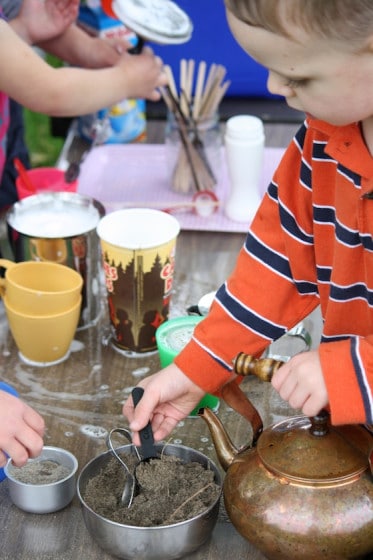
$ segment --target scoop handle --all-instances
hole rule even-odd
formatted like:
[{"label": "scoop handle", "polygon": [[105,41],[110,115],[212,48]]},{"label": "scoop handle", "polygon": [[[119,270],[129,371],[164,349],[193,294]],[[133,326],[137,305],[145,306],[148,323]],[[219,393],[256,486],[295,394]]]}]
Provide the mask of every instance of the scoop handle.
[{"label": "scoop handle", "polygon": [[[139,431],[139,433],[141,444],[141,448],[140,453],[143,461],[151,458],[157,458],[157,453],[154,444],[154,438],[152,429],[150,421],[144,428]],[[132,397],[135,408],[140,401],[143,395],[144,391],[143,387],[135,387],[132,391]]]}]

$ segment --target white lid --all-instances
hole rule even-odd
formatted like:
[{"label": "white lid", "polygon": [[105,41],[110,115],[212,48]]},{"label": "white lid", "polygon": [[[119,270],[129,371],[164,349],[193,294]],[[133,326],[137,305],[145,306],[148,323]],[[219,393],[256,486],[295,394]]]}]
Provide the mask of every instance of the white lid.
[{"label": "white lid", "polygon": [[119,210],[111,213],[102,218],[98,224],[97,229],[98,236],[104,241],[115,246],[131,250],[136,250],[153,248],[167,243],[176,238],[180,230],[180,225],[176,218],[162,211],[146,208],[133,208]]},{"label": "white lid", "polygon": [[112,8],[117,17],[129,28],[143,38],[157,43],[166,44],[173,44],[184,43],[190,39],[193,28],[192,22],[186,13],[170,0],[113,0]]},{"label": "white lid", "polygon": [[226,135],[230,138],[236,140],[252,140],[264,137],[264,128],[263,121],[259,118],[255,116],[249,115],[237,115],[227,120],[226,125]]}]

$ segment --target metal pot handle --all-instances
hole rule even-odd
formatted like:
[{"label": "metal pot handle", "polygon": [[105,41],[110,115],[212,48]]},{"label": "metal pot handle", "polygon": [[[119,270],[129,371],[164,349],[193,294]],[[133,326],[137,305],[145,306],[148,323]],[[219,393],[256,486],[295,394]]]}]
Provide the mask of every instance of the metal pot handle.
[{"label": "metal pot handle", "polygon": [[[297,350],[297,354],[300,351],[307,351],[311,349],[312,341],[311,335],[305,327],[303,321],[302,321],[284,334],[278,341],[274,341],[274,344],[279,341],[283,340],[286,338],[300,339],[304,343],[304,348],[301,350]],[[291,355],[285,355],[281,353],[277,353],[275,349],[271,343],[267,348],[264,353],[264,357],[276,359],[285,362],[290,359]]]}]

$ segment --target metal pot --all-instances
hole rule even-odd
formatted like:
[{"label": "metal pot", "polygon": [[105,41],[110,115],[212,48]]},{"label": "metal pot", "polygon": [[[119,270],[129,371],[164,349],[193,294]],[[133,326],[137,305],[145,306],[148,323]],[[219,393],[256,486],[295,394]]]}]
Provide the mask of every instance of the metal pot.
[{"label": "metal pot", "polygon": [[[202,513],[188,520],[170,525],[153,527],[139,527],[122,524],[110,520],[93,511],[87,504],[84,497],[87,485],[92,477],[103,471],[112,457],[112,452],[108,451],[91,460],[82,470],[77,482],[77,493],[81,503],[84,520],[87,528],[93,539],[107,552],[119,558],[126,560],[171,560],[183,557],[199,548],[210,536],[217,521],[220,497]],[[188,462],[195,461],[214,471],[216,484],[221,485],[221,479],[218,469],[210,459],[198,451],[181,445],[163,444],[155,444],[158,452],[179,457],[183,461]],[[133,453],[133,445],[126,445],[115,449],[120,455]]]},{"label": "metal pot", "polygon": [[[27,512],[42,514],[56,512],[66,507],[72,500],[75,494],[76,484],[76,474],[78,467],[78,462],[75,456],[67,450],[58,447],[48,446],[44,446],[42,452],[37,458],[29,459],[24,467],[15,467],[10,458],[4,469],[8,482],[9,494],[12,501],[17,507]],[[19,480],[19,473],[26,469],[30,465],[43,465],[39,468],[45,468],[44,466],[48,461],[66,469],[66,475],[62,478],[54,480],[51,478],[42,482],[36,482],[31,479],[26,482]]]},{"label": "metal pot", "polygon": [[9,242],[16,262],[31,260],[51,261],[66,265],[78,271],[83,278],[82,301],[82,307],[78,328],[84,328],[93,324],[97,319],[101,311],[100,292],[101,260],[99,240],[96,231],[96,227],[100,219],[105,213],[103,206],[97,201],[77,193],[59,192],[47,192],[28,197],[14,204],[6,215]]},{"label": "metal pot", "polygon": [[[262,431],[262,422],[259,414],[234,382],[227,384],[223,390],[223,398],[252,423],[254,435],[252,443],[239,450],[232,444],[219,419],[208,408],[200,412],[210,429],[221,465],[227,472],[224,483],[224,499],[227,512],[237,530],[270,560],[341,560],[367,558],[373,551],[373,482],[369,459],[373,449],[373,435],[367,426],[330,426],[328,413],[324,412],[312,419],[302,416],[286,419]],[[243,374],[253,373],[269,381],[275,368],[279,367],[280,362],[270,359],[256,360],[242,354],[236,362],[236,372]]]}]

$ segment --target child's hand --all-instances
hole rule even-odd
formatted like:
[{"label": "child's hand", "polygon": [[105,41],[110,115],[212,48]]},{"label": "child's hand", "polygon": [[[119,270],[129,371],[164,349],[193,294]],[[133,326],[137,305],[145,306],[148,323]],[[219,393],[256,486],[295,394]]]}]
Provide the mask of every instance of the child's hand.
[{"label": "child's hand", "polygon": [[123,413],[129,420],[131,429],[134,433],[133,437],[135,445],[139,444],[138,430],[142,429],[151,420],[155,440],[159,441],[168,436],[175,427],[198,403],[204,394],[203,390],[186,377],[175,364],[171,365],[155,374],[144,379],[140,384],[145,390],[140,402],[134,410],[132,398],[128,399],[123,408]]},{"label": "child's hand", "polygon": [[121,57],[117,65],[121,67],[126,81],[126,97],[131,98],[145,98],[157,102],[160,98],[160,94],[158,88],[167,85],[167,77],[163,69],[163,62],[161,58],[154,55],[153,51],[149,47],[145,47],[140,54],[135,55],[126,53]]},{"label": "child's hand", "polygon": [[285,364],[276,371],[272,379],[272,385],[278,392],[283,399],[287,401],[292,408],[297,409],[301,409],[306,416],[314,416],[320,412],[328,403],[328,396],[320,362],[318,351],[310,351],[298,354],[292,358]]},{"label": "child's hand", "polygon": [[7,459],[6,454],[12,458],[13,463],[17,466],[21,466],[26,463],[29,457],[35,457],[39,455],[43,447],[44,421],[42,417],[33,409],[18,398],[3,391],[0,391],[0,467],[5,466]]},{"label": "child's hand", "polygon": [[40,0],[23,0],[19,15],[11,22],[11,26],[15,26],[15,30],[30,44],[34,44],[49,40],[63,33],[77,18],[79,6],[79,0],[46,0],[41,2]]}]

